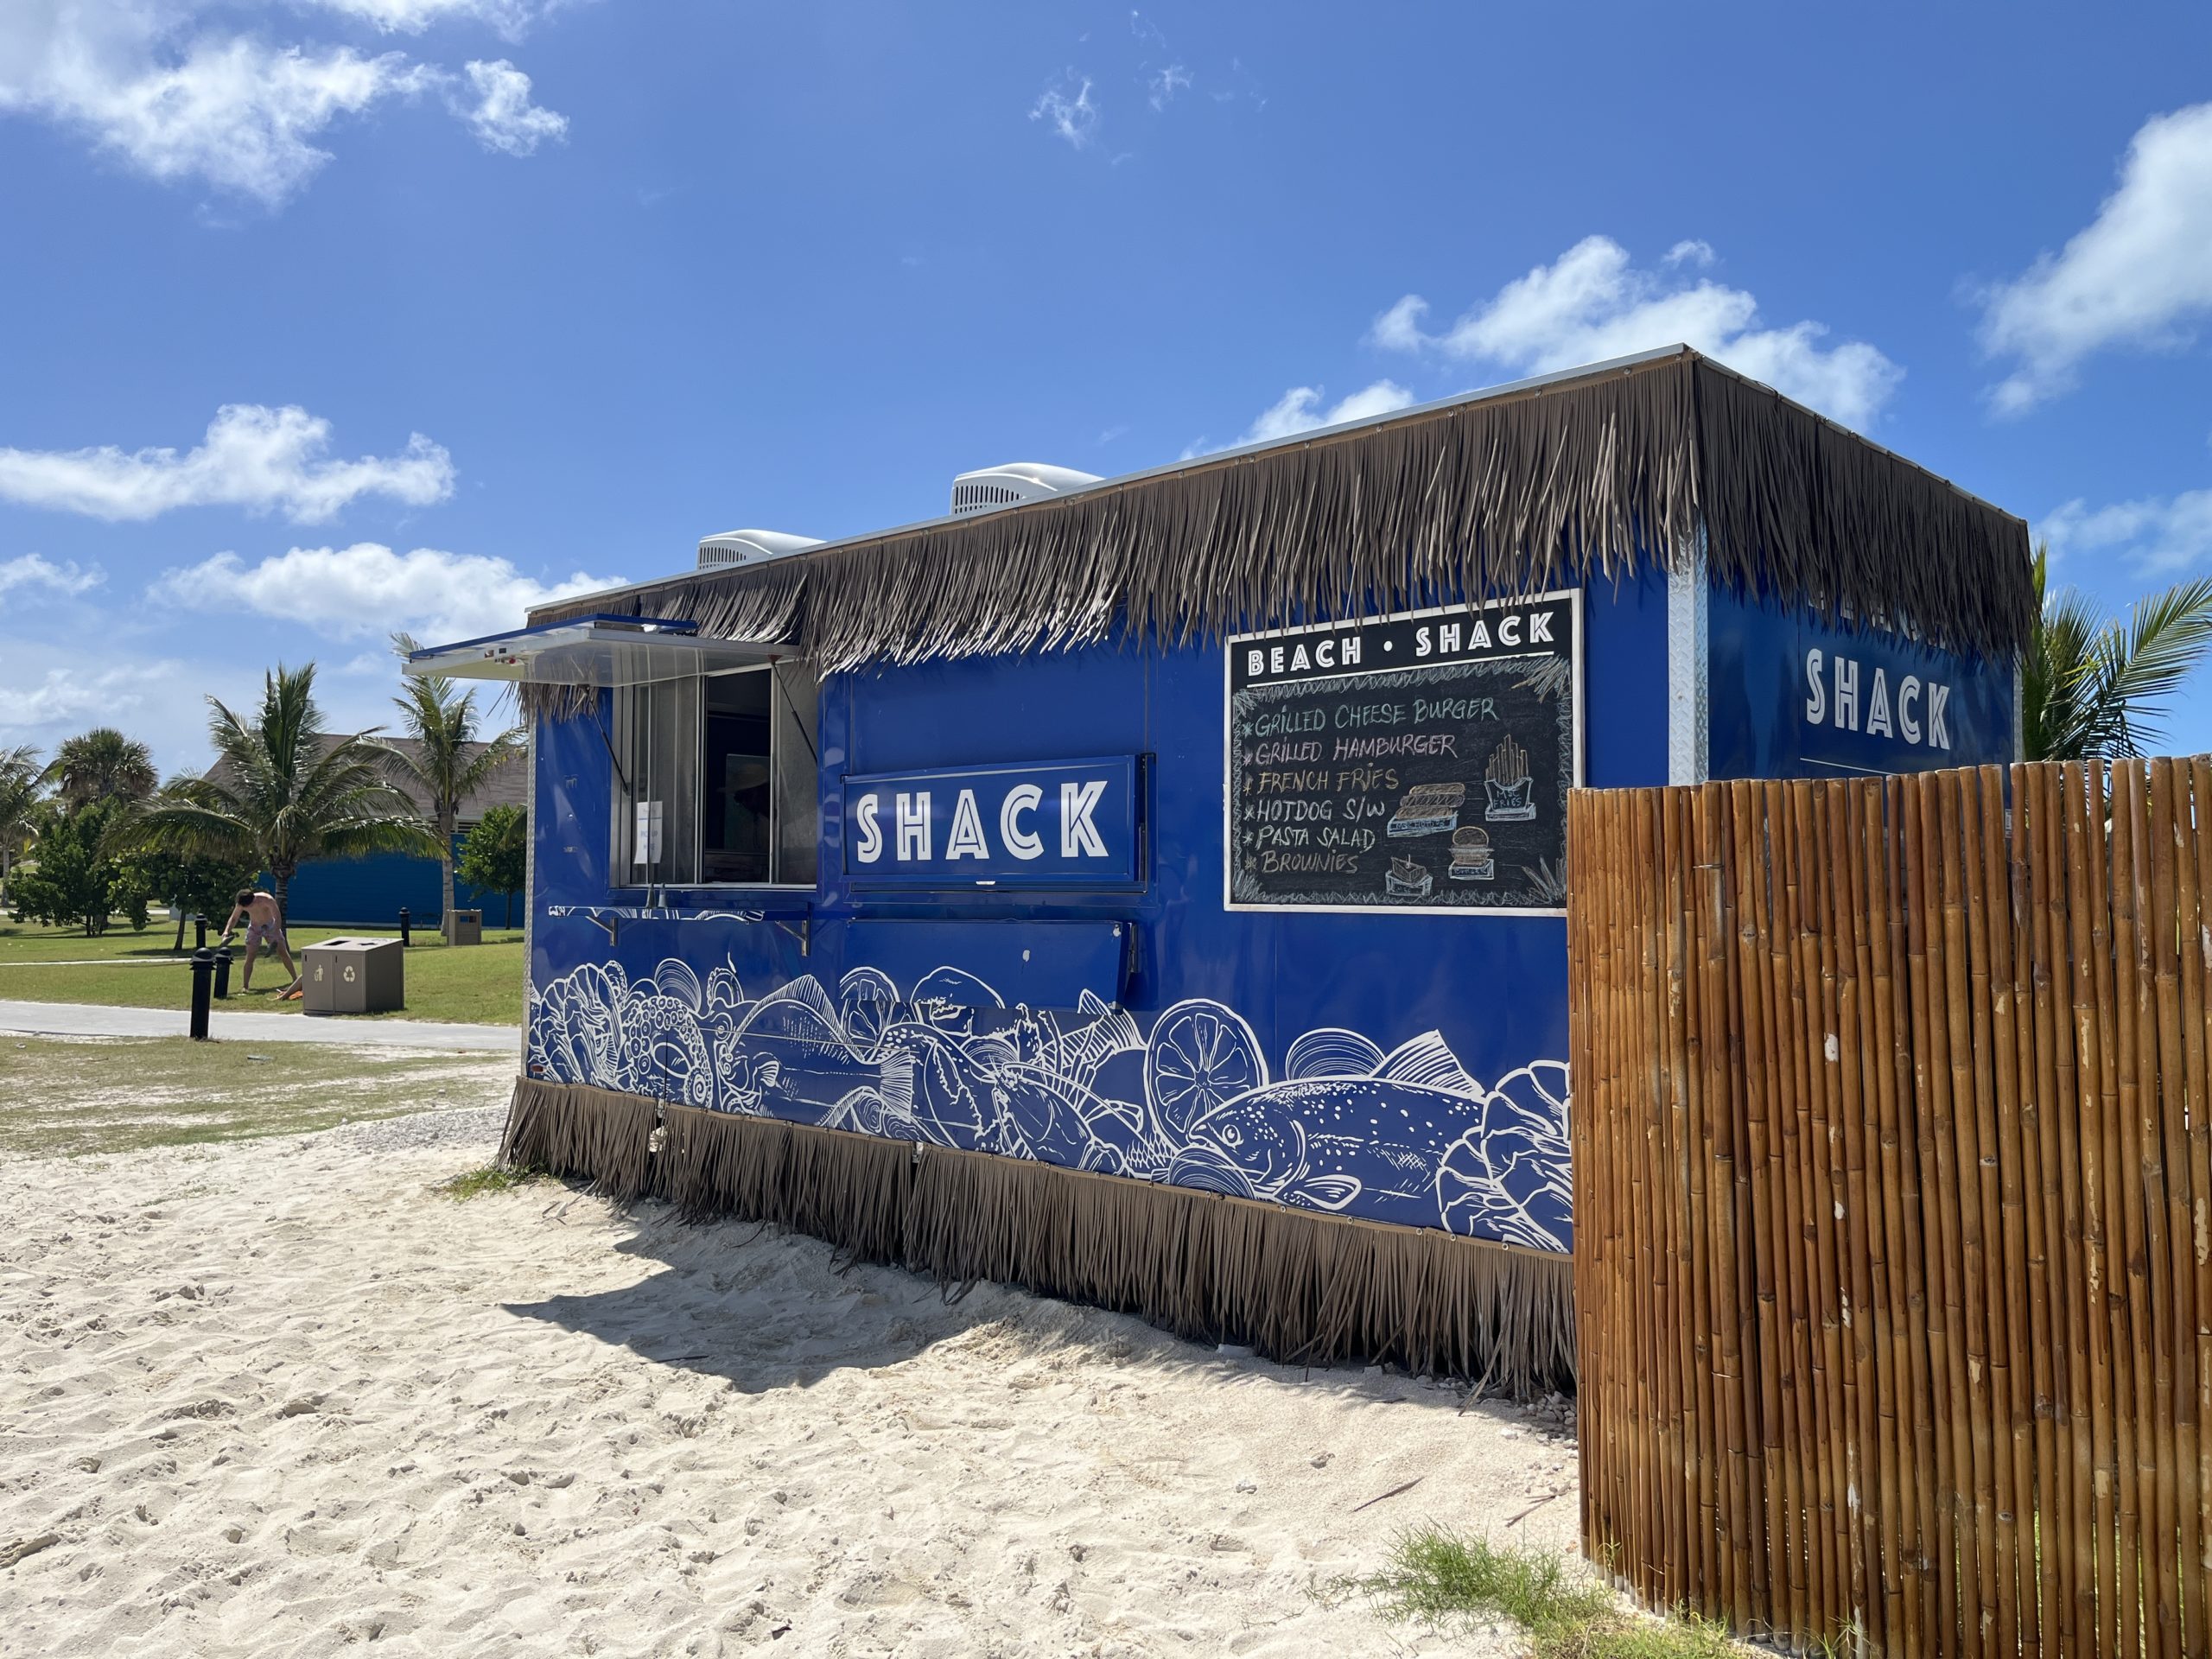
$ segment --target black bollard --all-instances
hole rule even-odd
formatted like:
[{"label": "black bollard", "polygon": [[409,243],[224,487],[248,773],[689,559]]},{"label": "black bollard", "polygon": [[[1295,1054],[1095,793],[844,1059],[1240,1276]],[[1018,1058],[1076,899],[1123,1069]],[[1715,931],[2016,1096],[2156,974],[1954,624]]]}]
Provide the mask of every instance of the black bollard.
[{"label": "black bollard", "polygon": [[404,949],[410,945],[410,914],[408,907],[402,906],[398,912],[400,942]]},{"label": "black bollard", "polygon": [[229,946],[221,946],[213,950],[214,976],[213,994],[217,1000],[228,1000],[232,951]]},{"label": "black bollard", "polygon": [[207,946],[207,918],[203,914],[195,914],[193,918],[195,930],[195,951],[205,950]]},{"label": "black bollard", "polygon": [[194,951],[191,960],[191,993],[189,1036],[195,1040],[207,1040],[209,1036],[211,979],[214,971],[214,955],[203,945]]}]

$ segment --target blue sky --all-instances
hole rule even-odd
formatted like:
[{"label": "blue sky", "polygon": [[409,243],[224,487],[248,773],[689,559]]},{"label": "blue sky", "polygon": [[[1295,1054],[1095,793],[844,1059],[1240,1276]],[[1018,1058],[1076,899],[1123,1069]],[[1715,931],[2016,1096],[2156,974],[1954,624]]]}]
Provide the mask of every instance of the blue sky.
[{"label": "blue sky", "polygon": [[[1390,6],[768,5],[613,0],[13,0],[0,27],[0,743],[41,742],[107,721],[149,739],[166,768],[205,764],[203,694],[250,697],[268,663],[318,659],[333,719],[362,725],[388,714],[390,630],[447,637],[507,626],[545,593],[679,569],[701,534],[747,524],[830,537],[939,512],[954,472],[1016,458],[1120,473],[1243,439],[1685,337],[2038,524],[2061,550],[2058,575],[2113,603],[2212,566],[2212,9]],[[2212,701],[2201,683],[2169,732],[2172,747],[2212,747]]]}]

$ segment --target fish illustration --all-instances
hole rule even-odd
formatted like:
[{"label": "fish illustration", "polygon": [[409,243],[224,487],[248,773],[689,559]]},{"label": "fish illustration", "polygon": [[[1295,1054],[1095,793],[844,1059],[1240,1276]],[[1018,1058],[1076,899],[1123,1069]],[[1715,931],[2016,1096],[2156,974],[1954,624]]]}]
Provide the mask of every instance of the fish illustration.
[{"label": "fish illustration", "polygon": [[1086,992],[1074,1009],[1035,1009],[1007,1002],[979,979],[949,967],[924,976],[906,996],[880,969],[854,967],[828,988],[807,975],[749,998],[733,964],[706,970],[670,959],[633,976],[615,963],[582,964],[530,994],[529,1042],[532,1074],[705,1106],[1028,1159],[1306,1208],[1339,1211],[1561,1251],[1573,1236],[1567,1067],[1560,1061],[1531,1061],[1487,1089],[1471,1076],[1439,1032],[1428,1031],[1389,1052],[1355,1030],[1319,1027],[1292,1040],[1274,1073],[1257,1032],[1231,1006],[1207,997],[1185,999],[1141,1024],[1128,1008]]},{"label": "fish illustration", "polygon": [[730,1053],[774,1056],[779,1066],[776,1084],[779,1098],[795,1109],[826,1111],[874,1072],[873,1065],[853,1052],[835,1007],[817,982],[808,976],[791,982],[748,1005],[730,1025],[727,1047]]},{"label": "fish illustration", "polygon": [[[1443,1154],[1477,1122],[1484,1091],[1466,1072],[1439,1033],[1431,1031],[1385,1057],[1369,1077],[1304,1079],[1267,1085],[1225,1101],[1191,1122],[1186,1145],[1170,1166],[1170,1181],[1315,1208],[1341,1210],[1363,1196],[1407,1198],[1429,1192]],[[1388,1175],[1380,1185],[1370,1182],[1378,1164]]]},{"label": "fish illustration", "polygon": [[731,1056],[721,1065],[721,1088],[717,1105],[721,1109],[757,1116],[766,1112],[768,1095],[776,1089],[781,1069],[780,1062],[772,1057],[742,1053]]}]

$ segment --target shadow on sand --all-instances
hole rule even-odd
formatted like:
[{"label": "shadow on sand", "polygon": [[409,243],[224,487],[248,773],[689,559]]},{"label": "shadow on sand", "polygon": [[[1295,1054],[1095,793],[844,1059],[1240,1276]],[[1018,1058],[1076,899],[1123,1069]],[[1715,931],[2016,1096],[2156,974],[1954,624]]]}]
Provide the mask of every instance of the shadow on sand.
[{"label": "shadow on sand", "polygon": [[949,1290],[906,1270],[847,1261],[824,1242],[755,1223],[685,1224],[665,1205],[646,1200],[620,1211],[633,1230],[614,1249],[659,1268],[619,1288],[505,1305],[508,1313],[589,1335],[658,1363],[722,1379],[747,1394],[810,1385],[841,1370],[896,1368],[944,1343],[983,1348],[1009,1368],[1030,1363],[1141,1366],[1154,1372],[1211,1376],[1230,1388],[1267,1378],[1384,1402],[1524,1422],[1523,1408],[1510,1401],[1471,1401],[1464,1381],[1414,1378],[1391,1370],[1286,1366],[1236,1350],[1222,1351],[1177,1338],[1136,1319],[987,1282]]}]

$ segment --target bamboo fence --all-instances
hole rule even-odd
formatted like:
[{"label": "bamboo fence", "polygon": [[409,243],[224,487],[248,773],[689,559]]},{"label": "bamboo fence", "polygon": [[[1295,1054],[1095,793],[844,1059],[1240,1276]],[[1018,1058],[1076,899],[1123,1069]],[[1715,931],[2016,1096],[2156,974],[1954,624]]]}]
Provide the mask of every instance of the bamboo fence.
[{"label": "bamboo fence", "polygon": [[1781,1645],[1901,1656],[2211,1656],[2212,1163],[2208,1163],[2208,1052],[2212,1041],[2212,762],[2199,759],[1980,768],[1897,778],[1575,793],[1568,810],[1583,1545],[1649,1607],[1693,1610]]}]

